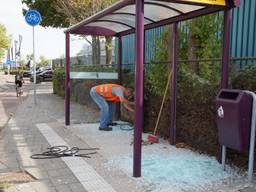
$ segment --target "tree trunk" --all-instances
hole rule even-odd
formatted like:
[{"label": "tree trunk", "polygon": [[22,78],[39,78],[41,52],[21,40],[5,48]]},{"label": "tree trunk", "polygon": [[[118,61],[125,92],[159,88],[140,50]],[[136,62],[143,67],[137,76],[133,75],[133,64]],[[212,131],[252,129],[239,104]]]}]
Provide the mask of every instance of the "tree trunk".
[{"label": "tree trunk", "polygon": [[96,63],[96,45],[97,47],[96,40],[96,36],[92,36],[92,64],[95,65]]},{"label": "tree trunk", "polygon": [[105,45],[106,57],[106,63],[107,65],[111,65],[112,63],[112,52],[113,48],[112,43],[112,37],[110,36],[105,36],[106,41]]},{"label": "tree trunk", "polygon": [[172,56],[173,50],[172,40],[173,34],[173,25],[167,25],[166,28],[168,31],[168,35],[166,40],[167,48],[167,59],[170,63],[167,66],[169,67],[167,68],[171,70],[172,66],[172,58],[173,54]]},{"label": "tree trunk", "polygon": [[92,64],[95,65],[100,64],[100,40],[98,36],[92,36]]},{"label": "tree trunk", "polygon": [[189,32],[188,39],[188,62],[189,60],[188,64],[189,68],[191,71],[191,72],[195,72],[197,74],[199,72],[198,67],[198,63],[196,62],[191,62],[191,60],[195,60],[197,59],[196,54],[196,50],[197,44],[196,37],[192,34],[190,33],[192,32]]},{"label": "tree trunk", "polygon": [[101,52],[100,41],[100,37],[98,36],[96,40],[97,48],[96,52],[97,50],[96,55],[97,55],[96,58],[96,64],[101,64]]}]

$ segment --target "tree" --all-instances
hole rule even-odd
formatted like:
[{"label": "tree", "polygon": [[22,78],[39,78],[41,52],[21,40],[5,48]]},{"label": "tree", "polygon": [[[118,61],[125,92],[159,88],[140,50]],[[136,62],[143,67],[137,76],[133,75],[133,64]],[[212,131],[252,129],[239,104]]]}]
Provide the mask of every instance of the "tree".
[{"label": "tree", "polygon": [[188,21],[185,25],[187,29],[187,35],[184,36],[184,33],[181,33],[181,44],[182,54],[180,54],[182,60],[189,60],[188,66],[191,72],[196,74],[205,79],[211,80],[216,78],[216,73],[219,67],[219,66],[215,65],[213,66],[211,62],[191,62],[191,60],[220,58],[221,52],[221,33],[220,35],[219,30],[222,24],[223,16],[215,13],[213,14],[196,18]]},{"label": "tree", "polygon": [[2,59],[5,53],[5,50],[9,48],[10,46],[10,38],[7,34],[6,29],[4,25],[0,24],[0,60]]},{"label": "tree", "polygon": [[[71,0],[67,1],[59,0],[51,1],[53,0],[43,0],[45,1],[37,0],[22,0],[22,3],[26,4],[28,8],[37,10],[41,13],[42,19],[41,25],[44,27],[48,27],[49,26],[57,28],[59,27],[63,28],[79,22],[88,17],[103,9],[117,0]],[[93,63],[100,64],[100,41],[99,37],[93,36],[91,41],[90,41],[84,37],[87,42],[92,46],[93,54],[92,59],[93,57]],[[112,59],[112,50],[112,44],[107,44],[106,49],[106,54],[111,54]],[[112,42],[112,37],[110,41],[108,37],[107,43]],[[23,15],[28,10],[23,9]],[[108,59],[111,56],[107,56]]]},{"label": "tree", "polygon": [[113,49],[112,42],[112,37],[108,36],[106,36],[105,39],[106,39],[105,44],[106,58],[106,64],[112,64],[112,53]]},{"label": "tree", "polygon": [[24,69],[28,68],[27,67],[26,64],[27,66],[27,61],[24,59],[20,59],[18,62],[20,67]]},{"label": "tree", "polygon": [[27,62],[28,61],[33,59],[33,54],[27,54],[26,57]]},{"label": "tree", "polygon": [[40,56],[39,58],[39,62],[37,64],[38,67],[44,67],[49,65],[50,64],[50,60],[44,57],[45,56]]}]

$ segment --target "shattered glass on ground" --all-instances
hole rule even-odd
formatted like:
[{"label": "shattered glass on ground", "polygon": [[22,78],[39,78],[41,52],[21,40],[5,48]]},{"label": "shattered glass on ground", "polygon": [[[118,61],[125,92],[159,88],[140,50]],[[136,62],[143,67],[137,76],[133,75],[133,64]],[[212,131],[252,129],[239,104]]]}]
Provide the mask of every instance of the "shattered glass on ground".
[{"label": "shattered glass on ground", "polygon": [[[216,188],[220,185],[232,183],[232,180],[239,177],[237,171],[228,167],[226,171],[223,171],[221,166],[214,157],[210,157],[206,155],[202,155],[185,149],[176,149],[174,148],[171,152],[163,154],[156,152],[149,154],[144,154],[142,160],[142,176],[139,183],[147,189],[146,191],[159,192],[176,191],[174,192],[185,191],[193,192],[198,191],[211,191]],[[123,155],[118,158],[112,159],[107,162],[108,166],[117,166],[126,173],[131,176],[132,174],[132,165],[133,161],[132,156],[127,156]]]}]

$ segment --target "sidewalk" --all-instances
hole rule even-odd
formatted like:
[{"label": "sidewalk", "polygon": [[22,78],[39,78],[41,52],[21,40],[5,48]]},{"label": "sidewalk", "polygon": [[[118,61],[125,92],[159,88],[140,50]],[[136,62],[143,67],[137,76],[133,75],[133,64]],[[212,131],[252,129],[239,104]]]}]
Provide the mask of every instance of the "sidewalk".
[{"label": "sidewalk", "polygon": [[[47,140],[39,131],[38,126],[45,124],[50,127],[70,146],[77,146],[81,148],[86,148],[90,147],[86,143],[76,136],[63,126],[64,116],[64,100],[51,94],[52,90],[50,85],[44,84],[46,85],[39,85],[38,90],[37,105],[35,106],[32,92],[30,92],[29,97],[21,104],[13,117],[9,122],[7,127],[3,131],[1,135],[0,146],[0,153],[5,155],[0,156],[0,173],[18,172],[23,171],[27,172],[35,178],[37,179],[32,182],[16,185],[4,191],[24,191],[28,192],[32,191],[49,192],[59,191],[64,192],[78,192],[87,191],[80,180],[74,175],[72,171],[66,163],[64,159],[56,159],[34,160],[30,158],[31,154],[40,153],[47,150],[45,149],[50,146]],[[76,104],[73,104],[71,109],[73,122],[92,120],[95,115],[95,111],[87,112],[86,115],[81,111],[85,111],[84,107]],[[114,181],[116,186],[127,187],[126,190],[120,190],[129,192],[133,186],[128,185],[134,181],[125,175],[121,178],[120,173],[116,173],[115,178],[119,180]],[[93,161],[99,164],[105,159],[99,153],[92,157],[92,159],[85,159],[85,161]],[[101,185],[106,185],[107,182],[100,175],[101,181],[105,182]],[[107,173],[107,167],[103,172]],[[108,189],[112,188],[110,184]],[[140,190],[131,190],[134,191],[142,191]],[[123,180],[120,184],[120,179]]]},{"label": "sidewalk", "polygon": [[[186,177],[184,170],[185,164],[179,164],[180,159],[178,158],[174,161],[174,166],[170,170],[168,164],[173,163],[167,159],[171,157],[179,157],[181,153],[185,154],[189,153],[193,158],[188,160],[190,167],[186,168],[193,170],[198,157],[204,161],[209,170],[215,165],[215,160],[183,149],[177,149],[168,145],[163,142],[162,144],[143,147],[143,156],[145,157],[142,163],[143,169],[143,177],[136,179],[132,177],[132,146],[130,146],[133,131],[121,131],[118,126],[114,128],[112,132],[101,132],[97,130],[98,124],[86,124],[86,122],[96,122],[96,117],[98,117],[98,112],[75,103],[71,103],[71,126],[64,126],[64,103],[63,99],[52,94],[52,88],[50,83],[43,83],[38,86],[37,104],[35,106],[32,91],[28,95],[27,99],[22,102],[6,128],[2,131],[0,141],[0,184],[3,173],[11,173],[18,172],[29,178],[27,183],[21,182],[22,178],[17,178],[16,183],[4,189],[4,191],[13,192],[85,192],[158,192],[204,192],[208,191],[214,192],[218,191],[227,192],[251,192],[256,191],[255,184],[251,186],[247,184],[241,176],[231,173],[225,173],[221,171],[217,164],[213,171],[218,174],[212,175],[217,179],[225,176],[226,180],[209,183],[207,187],[203,187],[200,182],[200,178],[212,177],[211,173],[202,167],[198,169],[210,175],[194,174],[198,183],[190,188],[190,183],[194,182],[193,178]],[[30,159],[31,155],[45,152],[46,148],[55,145],[61,145],[76,146],[80,148],[96,147],[100,148],[97,154],[91,155],[91,158],[71,157],[48,159]],[[160,154],[164,153],[169,157],[164,157],[164,162]],[[175,179],[170,183],[169,177]],[[173,183],[180,184],[180,177],[182,182],[180,186]],[[161,164],[162,171],[158,169]],[[162,180],[166,182],[162,186]],[[147,159],[149,154],[151,159]],[[155,166],[157,161],[158,166]]]},{"label": "sidewalk", "polygon": [[2,92],[9,88],[8,84],[11,85],[11,83],[14,83],[14,75],[4,75],[4,72],[0,72],[0,78],[1,76],[0,81],[0,92]]},{"label": "sidewalk", "polygon": [[4,75],[3,72],[0,72],[0,129],[5,126],[5,125],[9,119],[16,110],[17,107],[19,103],[21,103],[23,99],[25,99],[27,94],[27,90],[23,88],[23,96],[18,98],[16,97],[16,93],[14,81],[15,78],[14,75]]}]

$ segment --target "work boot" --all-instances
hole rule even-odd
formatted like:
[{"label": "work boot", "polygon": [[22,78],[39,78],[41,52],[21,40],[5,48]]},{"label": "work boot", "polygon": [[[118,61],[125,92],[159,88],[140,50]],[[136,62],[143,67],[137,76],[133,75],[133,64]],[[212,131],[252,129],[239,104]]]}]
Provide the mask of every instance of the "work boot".
[{"label": "work boot", "polygon": [[99,130],[102,131],[112,131],[112,127],[106,126],[108,127],[102,127],[104,128],[100,127],[99,126]]},{"label": "work boot", "polygon": [[111,123],[108,123],[107,126],[116,126],[118,124],[114,122]]}]

